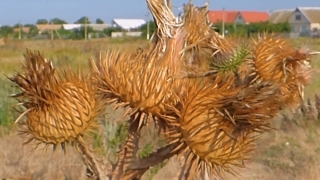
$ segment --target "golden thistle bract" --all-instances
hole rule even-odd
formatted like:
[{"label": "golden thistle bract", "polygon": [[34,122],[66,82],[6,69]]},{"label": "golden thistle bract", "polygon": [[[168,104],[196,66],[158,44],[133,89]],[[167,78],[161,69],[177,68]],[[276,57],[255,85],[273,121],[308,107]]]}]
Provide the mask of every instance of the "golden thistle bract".
[{"label": "golden thistle bract", "polygon": [[[166,104],[175,104],[177,101],[173,95],[175,91],[183,92],[183,88],[179,82],[175,77],[181,69],[181,62],[179,51],[182,47],[182,41],[184,37],[184,33],[178,30],[173,38],[168,39],[165,52],[161,52],[162,45],[156,44],[154,49],[145,50],[145,51],[137,54],[122,52],[115,50],[105,54],[105,56],[99,56],[97,63],[91,60],[92,69],[92,73],[95,79],[96,87],[97,85],[99,93],[108,103],[117,102],[119,106],[129,106],[130,111],[127,113],[135,115],[140,113],[144,113],[147,115],[158,115],[160,116],[166,113]],[[142,117],[139,121],[143,121]]]},{"label": "golden thistle bract", "polygon": [[307,65],[304,63],[309,61],[310,56],[306,50],[306,52],[300,51],[296,49],[289,44],[288,40],[281,38],[268,35],[264,34],[258,40],[252,39],[252,47],[253,65],[256,73],[262,81],[269,81],[281,84],[286,82],[290,80],[290,76],[296,76],[301,67]]},{"label": "golden thistle bract", "polygon": [[26,114],[27,119],[26,123],[30,132],[34,138],[43,142],[51,144],[59,144],[65,142],[71,141],[75,139],[79,136],[83,134],[92,124],[95,105],[94,96],[90,96],[89,88],[84,87],[83,84],[65,83],[60,86],[61,90],[59,91],[60,96],[53,100],[51,105],[49,105],[37,108],[31,108],[33,109]]},{"label": "golden thistle bract", "polygon": [[75,75],[70,68],[68,72],[64,71],[60,77],[51,64],[51,62],[46,60],[38,53],[28,51],[25,55],[25,59],[24,74],[19,73],[9,79],[13,82],[16,83],[22,92],[13,96],[23,103],[26,110],[21,116],[25,115],[26,119],[19,122],[27,127],[21,131],[32,135],[30,140],[34,139],[44,143],[58,145],[62,143],[69,142],[81,137],[89,129],[94,127],[96,123],[95,118],[97,115],[100,108],[95,95],[95,88],[90,85],[89,79],[83,78],[79,71],[79,75]]},{"label": "golden thistle bract", "polygon": [[298,105],[303,97],[304,86],[308,84],[310,80],[311,74],[311,68],[309,64],[311,54],[305,49],[297,49],[291,46],[288,40],[282,38],[271,36],[265,34],[257,40],[252,40],[253,47],[252,50],[252,68],[254,72],[255,76],[254,83],[269,82],[278,85],[278,91],[281,95],[280,97],[284,104],[288,106],[294,106]]},{"label": "golden thistle bract", "polygon": [[217,81],[213,82],[209,79],[196,83],[192,82],[188,86],[186,99],[181,100],[181,111],[177,110],[178,115],[180,118],[180,123],[182,138],[187,146],[179,155],[186,155],[185,166],[191,168],[187,171],[193,172],[188,175],[188,178],[193,179],[196,174],[203,173],[208,169],[208,176],[212,178],[215,176],[221,176],[221,172],[226,171],[232,172],[232,166],[236,165],[241,166],[247,158],[248,153],[252,151],[253,147],[252,143],[255,138],[254,130],[230,120],[228,116],[232,116],[232,112],[228,112],[233,103],[230,103],[236,99],[239,89],[233,85],[233,77],[229,76],[219,82]]}]

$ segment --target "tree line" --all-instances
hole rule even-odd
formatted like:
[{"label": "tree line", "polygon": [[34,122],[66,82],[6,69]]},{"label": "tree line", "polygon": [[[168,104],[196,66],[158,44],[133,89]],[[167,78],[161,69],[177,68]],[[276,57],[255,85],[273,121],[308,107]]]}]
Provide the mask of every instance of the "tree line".
[{"label": "tree line", "polygon": [[[224,30],[225,29],[226,34],[241,36],[247,36],[251,34],[249,33],[261,33],[265,32],[272,33],[288,33],[291,31],[290,26],[290,24],[286,22],[284,23],[278,23],[263,22],[259,23],[241,24],[225,24]],[[222,23],[217,23],[219,24],[214,24],[213,27],[217,33],[222,33]],[[154,21],[150,21],[149,26],[150,33],[151,35],[154,31],[155,27]],[[144,38],[147,34],[147,24],[146,24],[141,27],[141,30]]]},{"label": "tree line", "polygon": [[[21,36],[24,38],[33,38],[39,35],[39,30],[36,25],[56,24],[55,25],[69,24],[65,20],[58,18],[54,18],[50,20],[44,19],[38,19],[35,24],[27,24],[21,25],[23,24],[18,23],[12,26],[5,25],[0,27],[0,37],[4,37],[17,38]],[[62,27],[59,29],[54,30],[54,32],[50,31],[41,32],[42,37],[48,36],[48,38],[52,36],[57,39],[57,36],[62,37],[65,39],[83,39],[85,35],[84,36],[85,32],[89,34],[93,34],[92,38],[96,38],[95,36],[103,37],[106,36],[111,36],[111,33],[115,31],[122,31],[122,29],[117,27],[112,27],[103,29],[103,30],[98,32],[93,29],[92,27],[88,26],[87,26],[85,31],[85,26],[82,26],[78,29],[70,30],[66,30]],[[104,24],[103,20],[99,18],[96,19],[95,22],[91,22],[86,16],[84,16],[79,19],[76,21],[72,23],[75,24]],[[28,31],[24,31],[24,28],[28,28]],[[18,30],[19,27],[22,30]]]},{"label": "tree line", "polygon": [[[262,23],[238,24],[225,24],[224,30],[226,34],[242,36],[247,36],[251,33],[268,32],[282,33],[286,33],[290,32],[290,27],[289,23],[280,23],[276,24],[267,22],[260,22]],[[58,24],[56,25],[68,24],[67,22],[58,18],[54,18],[49,21],[45,19],[38,19],[35,24],[27,24],[23,25],[19,24],[19,23],[13,26],[4,26],[0,27],[0,36],[5,37],[18,38],[19,35],[22,35],[23,37],[30,38],[36,37],[39,33],[36,25],[49,24]],[[93,34],[92,38],[111,36],[111,33],[117,31],[122,31],[122,28],[116,28],[112,27],[106,28],[99,32],[95,31],[92,27],[88,26],[86,30],[83,25],[80,29],[68,30],[62,29],[55,30],[54,34],[50,31],[40,33],[45,36],[52,36],[56,39],[56,36],[61,36],[68,39],[83,39],[86,31],[89,34]],[[95,22],[91,22],[87,17],[84,16],[73,23],[75,24],[104,24],[104,21],[99,18],[96,19]],[[136,29],[138,31],[142,31],[142,37],[147,37],[148,23],[147,23]],[[150,36],[154,31],[155,27],[155,23],[153,21],[149,21],[149,30]],[[217,32],[222,33],[222,24],[220,23],[213,26]],[[29,31],[28,32],[20,31],[21,34],[14,29],[28,27]]]},{"label": "tree line", "polygon": [[[55,24],[68,24],[67,22],[63,20],[58,18],[54,18],[49,21],[46,19],[38,19],[36,23],[37,24],[52,24],[50,23]],[[89,24],[94,23],[94,22],[92,22],[85,16],[82,17],[73,23],[76,24],[87,24],[85,23]],[[104,21],[102,19],[98,18],[95,21],[95,25],[96,24],[104,24]]]},{"label": "tree line", "polygon": [[[21,25],[23,24],[18,23],[12,26],[5,25],[0,27],[0,36],[10,36],[11,34],[11,37],[16,38],[18,37],[19,32],[15,31],[15,29],[20,28],[22,28],[21,33],[22,35],[27,37],[28,38],[36,36],[39,32],[36,25],[55,24],[57,25],[68,24],[65,20],[58,18],[54,18],[50,20],[44,19],[38,19],[35,24],[27,24]],[[74,24],[88,24],[93,23],[85,16],[81,17],[81,18],[74,22]],[[97,18],[95,22],[95,24],[104,24],[104,22],[102,19],[98,18]],[[29,28],[29,30],[28,32],[24,32],[23,29],[24,28]],[[64,32],[62,28],[60,31],[63,33]],[[90,27],[89,30],[90,32]]]}]

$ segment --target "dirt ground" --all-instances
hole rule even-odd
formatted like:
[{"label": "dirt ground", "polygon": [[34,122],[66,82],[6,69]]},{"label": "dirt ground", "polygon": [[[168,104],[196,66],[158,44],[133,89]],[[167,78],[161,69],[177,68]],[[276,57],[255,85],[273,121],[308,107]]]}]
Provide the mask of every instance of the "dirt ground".
[{"label": "dirt ground", "polygon": [[87,179],[86,174],[86,169],[80,157],[76,154],[72,148],[67,148],[66,154],[65,156],[62,150],[58,150],[54,153],[52,153],[52,148],[49,148],[46,153],[45,149],[32,151],[34,146],[30,145],[22,146],[24,139],[23,139],[15,133],[10,134],[5,136],[0,139],[0,179],[13,180],[58,180],[83,180]]},{"label": "dirt ground", "polygon": [[[239,177],[227,176],[227,180],[298,180],[320,180],[320,146],[318,138],[320,130],[319,123],[308,120],[305,122],[299,122],[296,126],[291,122],[287,122],[283,120],[279,120],[277,124],[273,124],[275,128],[279,128],[279,130],[268,133],[263,136],[256,142],[257,146],[257,150],[252,155],[252,160],[247,163],[245,169],[239,169]],[[3,135],[0,139],[0,178],[8,180],[41,180],[45,179],[52,180],[86,180],[86,169],[80,157],[72,148],[68,148],[65,155],[62,150],[58,150],[53,154],[51,147],[46,152],[42,149],[32,150],[33,144],[22,146],[24,139],[14,131],[11,134]],[[141,180],[157,180],[170,179],[175,180],[174,176],[177,172],[179,168],[179,163],[174,157],[161,169],[154,176],[147,172]]]}]

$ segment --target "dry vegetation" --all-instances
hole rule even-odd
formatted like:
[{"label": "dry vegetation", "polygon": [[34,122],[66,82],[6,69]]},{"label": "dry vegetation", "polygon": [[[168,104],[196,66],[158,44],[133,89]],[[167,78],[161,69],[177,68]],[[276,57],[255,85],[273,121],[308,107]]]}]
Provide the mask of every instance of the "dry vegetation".
[{"label": "dry vegetation", "polygon": [[[305,104],[301,104],[298,108],[284,109],[276,106],[282,103],[300,103],[300,93],[296,84],[290,84],[290,88],[286,87],[287,83],[300,81],[292,78],[289,82],[283,81],[282,68],[267,69],[277,63],[276,60],[265,66],[256,60],[255,65],[261,81],[280,81],[273,84],[281,85],[280,91],[270,86],[268,91],[285,93],[282,97],[273,93],[263,96],[246,84],[249,92],[243,94],[250,105],[255,105],[255,97],[260,97],[265,104],[255,106],[261,108],[254,111],[268,116],[272,113],[263,111],[269,107],[280,113],[262,120],[263,124],[257,121],[258,117],[245,116],[251,112],[244,111],[236,111],[247,118],[235,116],[236,124],[242,124],[244,129],[234,129],[232,117],[226,118],[227,111],[221,116],[215,110],[216,123],[209,123],[212,128],[205,129],[210,134],[202,135],[193,131],[193,127],[207,123],[203,115],[193,115],[196,111],[213,103],[221,110],[230,101],[236,101],[234,93],[238,94],[239,90],[236,86],[231,90],[225,86],[235,84],[233,72],[225,74],[229,67],[226,59],[242,50],[230,42],[241,42],[221,39],[213,33],[207,42],[201,42],[201,33],[196,36],[198,30],[192,28],[197,22],[203,29],[207,29],[198,18],[201,13],[188,16],[192,26],[186,26],[187,34],[179,34],[181,29],[177,28],[170,29],[177,32],[174,40],[166,39],[165,31],[160,32],[161,41],[148,42],[137,39],[82,41],[8,41],[0,49],[1,73],[12,77],[14,71],[27,72],[24,76],[33,86],[50,88],[52,92],[61,92],[66,94],[57,102],[52,94],[45,96],[47,100],[55,102],[55,116],[47,117],[46,111],[33,111],[34,115],[29,115],[29,131],[37,140],[62,146],[66,154],[58,148],[53,154],[50,145],[47,151],[42,143],[35,151],[31,151],[37,142],[21,146],[27,137],[17,135],[17,126],[11,123],[19,116],[13,109],[15,101],[6,97],[10,94],[19,93],[12,85],[6,77],[2,77],[0,128],[0,178],[9,179],[86,179],[86,165],[94,172],[103,172],[101,164],[106,164],[106,169],[110,168],[107,163],[100,163],[99,167],[92,165],[90,148],[95,149],[95,155],[99,154],[107,162],[115,163],[118,158],[125,160],[123,175],[120,179],[124,179],[134,174],[143,175],[140,179],[177,179],[177,174],[181,169],[181,163],[199,165],[200,169],[211,168],[213,175],[219,175],[219,170],[229,170],[229,163],[241,164],[248,154],[252,160],[245,163],[247,168],[234,170],[240,174],[239,179],[278,179],[315,180],[320,179],[320,147],[319,143],[320,123],[318,116],[320,100],[314,96],[319,92],[320,82],[317,77],[320,73],[320,56],[314,56],[311,62],[312,70],[310,84],[305,87]],[[269,43],[279,47],[279,42],[286,52],[271,49],[268,53],[276,52],[279,58],[296,57],[286,75],[290,76],[300,65],[294,63],[308,59],[307,51],[294,51],[290,44],[300,47],[307,42],[308,48],[320,51],[320,41],[315,39],[301,39],[289,40],[288,46],[283,40],[266,37],[262,42],[256,41],[250,52],[260,57],[259,50],[263,52]],[[58,133],[50,133],[50,126],[41,125],[35,117],[39,117],[48,123],[55,121],[62,123],[78,111],[68,112],[61,111],[61,101],[76,104],[75,98],[87,105],[85,109],[94,117],[99,114],[100,126],[94,133],[84,133],[91,125],[91,117],[78,114],[85,126],[76,126],[76,123],[70,124],[72,131],[57,130]],[[166,145],[177,145],[175,151],[170,152],[170,159],[155,156],[153,160],[162,162],[154,167],[155,162],[143,161],[137,163],[141,169],[129,169],[137,160],[129,157],[123,158],[126,152],[121,151],[117,154],[126,139],[125,147],[132,153],[136,150],[131,143],[140,146],[136,153],[140,160],[147,159],[149,154]],[[50,79],[52,68],[40,55],[29,52],[22,55],[25,48],[40,51],[47,58],[51,58],[55,69],[67,68],[68,64],[74,69],[80,68],[84,74],[92,73],[94,79],[76,78],[66,79],[57,77]],[[209,44],[210,51],[220,50],[215,57],[218,61],[214,67],[216,71],[209,71],[206,62],[198,61],[193,53]],[[192,51],[186,51],[182,59],[193,66],[181,67],[179,62],[171,62],[177,58],[184,35],[188,44],[200,41]],[[213,135],[216,131],[211,130],[220,125],[224,127],[223,132],[232,134],[219,139],[226,142],[221,145],[224,151],[211,149],[210,144],[218,143]],[[16,76],[12,80],[28,92],[29,103],[43,103],[32,88]],[[238,63],[240,76],[245,79],[248,75],[250,56],[243,62]],[[120,51],[110,51],[91,62],[91,70],[87,60],[102,50],[109,50],[117,47]],[[174,83],[167,83],[167,79],[156,78],[161,76],[166,77],[181,71],[190,73],[180,75]],[[257,138],[244,139],[250,130],[259,130],[264,132],[265,127],[268,131]],[[104,110],[106,114],[100,114],[100,106],[91,103],[100,98],[109,103]],[[157,56],[164,44],[175,50],[164,54],[162,59]],[[171,134],[162,132],[160,137],[157,130],[159,126],[170,130]],[[252,140],[252,146],[242,150],[241,140],[245,143]],[[167,104],[175,110],[172,116],[167,116]],[[145,77],[138,74],[149,68],[154,69]],[[181,154],[187,154],[200,162],[182,158]],[[271,77],[269,72],[279,70],[277,79]],[[202,86],[193,79],[198,79],[213,86]],[[185,175],[191,177],[197,167],[192,167]],[[237,135],[238,143],[232,144],[228,139]],[[239,146],[240,152],[230,150],[227,146]],[[224,154],[227,150],[233,152],[235,160]],[[173,94],[172,89],[186,96],[168,96]],[[115,102],[125,102],[114,111]],[[217,89],[214,85],[219,79],[223,82]],[[65,145],[66,140],[74,145],[75,149]],[[253,147],[257,149],[251,154],[245,153]],[[164,85],[160,90],[155,87],[154,83]],[[140,132],[139,143],[135,142],[136,134]],[[48,71],[41,74],[39,70],[42,66]],[[181,135],[190,137],[185,141],[181,141]],[[207,58],[210,52],[197,55]],[[118,168],[123,166],[119,165],[115,167],[114,172],[121,172]],[[82,160],[80,153],[90,156]],[[76,134],[86,134],[82,140]],[[99,95],[97,99],[90,92],[95,92]],[[26,108],[34,108],[34,104],[28,104]],[[20,68],[23,61],[27,70]],[[83,141],[87,144],[87,149],[83,149]],[[225,94],[229,99],[216,95]],[[195,143],[204,140],[211,143]],[[235,177],[227,175],[227,179],[235,179]],[[171,72],[163,71],[170,66]],[[196,77],[181,79],[181,76]],[[123,116],[130,111],[132,116]],[[175,126],[182,127],[179,133]],[[195,96],[192,100],[183,98]],[[180,117],[180,124],[174,119]],[[149,84],[144,89],[142,83]],[[194,174],[195,179],[202,174]],[[202,93],[205,98],[197,97]],[[269,125],[277,130],[268,129]],[[137,47],[144,48],[136,52]],[[139,117],[147,114],[148,118]],[[145,127],[147,120],[152,120]],[[154,94],[164,97],[153,97]],[[200,160],[205,158],[209,163]],[[101,87],[102,91],[93,87]],[[129,127],[124,123],[129,121]],[[251,125],[246,124],[249,119]],[[237,134],[232,130],[238,130]],[[42,130],[42,134],[36,133]]]}]

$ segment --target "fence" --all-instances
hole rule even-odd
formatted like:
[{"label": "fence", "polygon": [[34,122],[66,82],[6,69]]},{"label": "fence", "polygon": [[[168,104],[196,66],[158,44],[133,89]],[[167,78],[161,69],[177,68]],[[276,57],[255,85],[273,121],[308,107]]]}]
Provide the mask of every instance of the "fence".
[{"label": "fence", "polygon": [[320,30],[316,31],[309,31],[298,33],[290,33],[290,37],[292,38],[303,37],[320,38]]},{"label": "fence", "polygon": [[141,37],[142,33],[143,32],[112,32],[111,35],[112,38],[123,37]]}]

